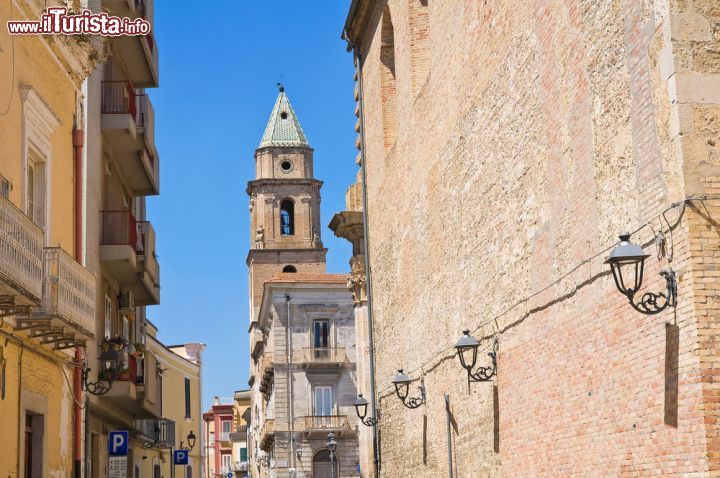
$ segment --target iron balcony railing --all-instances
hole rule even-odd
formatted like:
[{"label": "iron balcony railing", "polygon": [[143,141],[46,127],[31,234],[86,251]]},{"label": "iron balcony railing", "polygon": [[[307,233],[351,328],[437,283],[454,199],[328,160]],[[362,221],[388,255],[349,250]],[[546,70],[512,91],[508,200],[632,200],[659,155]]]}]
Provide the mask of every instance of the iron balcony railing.
[{"label": "iron balcony railing", "polygon": [[150,419],[136,420],[135,427],[144,441],[148,442],[148,446],[156,448],[169,448],[175,445],[175,421],[164,418],[162,419]]},{"label": "iron balcony railing", "polygon": [[94,335],[96,285],[94,276],[67,253],[59,247],[44,248],[43,255],[43,282],[42,305],[44,310],[47,314],[57,316],[72,324],[80,327],[89,335]]},{"label": "iron balcony railing", "polygon": [[304,363],[313,364],[337,364],[344,363],[348,361],[346,350],[344,347],[313,347],[311,348],[304,348],[302,351],[302,359]]},{"label": "iron balcony railing", "polygon": [[266,449],[272,442],[274,438],[275,430],[275,420],[270,418],[264,420],[264,422],[259,435],[260,448]]},{"label": "iron balcony railing", "polygon": [[36,300],[40,300],[42,295],[43,273],[43,245],[44,235],[43,230],[31,220],[5,197],[0,196],[0,275],[5,282],[28,293]]},{"label": "iron balcony railing", "polygon": [[130,114],[137,122],[137,110],[136,95],[131,83],[124,81],[103,81],[101,84],[102,91],[101,114]]},{"label": "iron balcony railing", "polygon": [[350,429],[349,421],[346,415],[330,415],[326,416],[305,416],[296,418],[294,422],[294,426],[297,431],[333,430],[337,430],[341,431]]},{"label": "iron balcony railing", "polygon": [[155,232],[150,221],[139,221],[136,223],[137,237],[137,244],[136,251],[138,255],[144,256],[145,264],[145,269],[150,275],[155,280],[159,279],[160,267],[155,252]]}]

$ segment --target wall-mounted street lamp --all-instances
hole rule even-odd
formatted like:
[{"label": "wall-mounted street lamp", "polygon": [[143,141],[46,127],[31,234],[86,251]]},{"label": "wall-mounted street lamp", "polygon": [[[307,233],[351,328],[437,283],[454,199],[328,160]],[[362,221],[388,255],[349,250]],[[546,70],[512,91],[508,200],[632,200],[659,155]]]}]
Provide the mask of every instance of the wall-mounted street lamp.
[{"label": "wall-mounted street lamp", "polygon": [[332,478],[335,478],[335,453],[337,448],[337,444],[334,433],[330,432],[328,435],[326,445],[330,453],[331,469],[331,474]]},{"label": "wall-mounted street lamp", "polygon": [[467,371],[468,379],[468,390],[471,382],[484,382],[489,381],[496,375],[497,367],[497,356],[498,342],[496,337],[493,343],[493,350],[487,354],[491,359],[491,365],[486,367],[479,367],[473,373],[473,369],[477,363],[479,343],[475,338],[471,336],[469,330],[464,330],[462,336],[457,342],[455,346],[462,367]]},{"label": "wall-mounted street lamp", "polygon": [[369,417],[367,416],[369,401],[364,398],[362,394],[359,394],[355,402],[355,409],[358,417],[362,423],[366,426],[370,427],[375,425],[378,423],[377,412],[375,417]]},{"label": "wall-mounted street lamp", "polygon": [[620,242],[611,252],[605,263],[610,265],[613,276],[617,289],[626,296],[634,309],[643,314],[651,315],[661,312],[669,306],[675,307],[677,302],[677,284],[674,271],[670,269],[661,271],[660,275],[666,279],[666,291],[658,293],[645,292],[638,303],[634,302],[634,297],[642,285],[645,260],[650,256],[640,246],[630,243],[630,234],[624,233],[619,236]]},{"label": "wall-mounted street lamp", "polygon": [[399,369],[392,382],[395,386],[395,390],[398,397],[407,408],[414,409],[420,407],[425,401],[425,389],[422,383],[419,387],[420,396],[408,398],[409,392],[409,387],[411,380],[409,376],[404,373],[403,369]]},{"label": "wall-mounted street lamp", "polygon": [[188,434],[186,438],[188,443],[187,447],[184,446],[184,442],[182,440],[180,443],[179,450],[183,450],[189,452],[193,449],[196,443],[196,436],[193,432],[192,429],[189,434]]},{"label": "wall-mounted street lamp", "polygon": [[93,382],[88,381],[90,369],[86,364],[82,371],[83,385],[84,390],[91,394],[100,396],[109,392],[112,387],[113,383],[119,375],[122,361],[122,354],[117,350],[111,348],[102,352],[99,359],[101,367],[101,373],[98,375],[104,379]]}]

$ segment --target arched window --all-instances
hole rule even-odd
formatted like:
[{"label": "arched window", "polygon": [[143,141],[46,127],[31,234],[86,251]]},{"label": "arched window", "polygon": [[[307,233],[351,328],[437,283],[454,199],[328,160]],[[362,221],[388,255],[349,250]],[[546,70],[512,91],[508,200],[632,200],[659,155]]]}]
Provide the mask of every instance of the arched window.
[{"label": "arched window", "polygon": [[283,273],[297,273],[297,270],[295,266],[291,265],[286,265],[282,270]]},{"label": "arched window", "polygon": [[380,58],[381,62],[381,71],[380,75],[381,85],[382,115],[384,138],[384,145],[386,151],[390,150],[394,143],[396,135],[396,78],[394,44],[394,31],[389,6],[386,4],[382,17]]},{"label": "arched window", "polygon": [[411,73],[413,97],[417,95],[428,77],[430,58],[429,42],[430,36],[430,29],[428,0],[411,0],[408,4],[409,11],[407,16],[409,16]]},{"label": "arched window", "polygon": [[280,219],[281,235],[294,235],[294,205],[293,201],[289,199],[286,199],[281,202],[280,215]]},{"label": "arched window", "polygon": [[[332,464],[331,463],[331,457],[330,453],[326,448],[317,452],[313,458],[313,478],[330,478],[333,476],[339,476],[338,469],[337,457],[333,457]],[[332,471],[333,465],[335,469],[335,473],[333,475]]]}]

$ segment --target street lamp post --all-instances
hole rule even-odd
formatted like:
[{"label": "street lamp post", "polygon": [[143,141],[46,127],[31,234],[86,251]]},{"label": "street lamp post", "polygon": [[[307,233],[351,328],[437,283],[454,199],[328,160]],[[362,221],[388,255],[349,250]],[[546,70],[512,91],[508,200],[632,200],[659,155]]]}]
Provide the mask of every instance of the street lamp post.
[{"label": "street lamp post", "polygon": [[330,453],[331,473],[331,478],[335,478],[335,463],[334,465],[335,452],[337,448],[337,444],[334,433],[330,432],[328,436],[326,445]]}]

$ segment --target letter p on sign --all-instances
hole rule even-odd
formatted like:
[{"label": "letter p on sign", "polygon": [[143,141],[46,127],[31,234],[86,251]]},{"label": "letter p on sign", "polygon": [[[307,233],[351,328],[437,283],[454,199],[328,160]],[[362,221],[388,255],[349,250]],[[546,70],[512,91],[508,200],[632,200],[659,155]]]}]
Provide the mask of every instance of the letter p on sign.
[{"label": "letter p on sign", "polygon": [[109,456],[127,456],[128,452],[128,446],[129,436],[128,431],[112,431],[109,435]]}]

